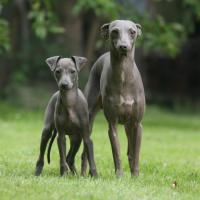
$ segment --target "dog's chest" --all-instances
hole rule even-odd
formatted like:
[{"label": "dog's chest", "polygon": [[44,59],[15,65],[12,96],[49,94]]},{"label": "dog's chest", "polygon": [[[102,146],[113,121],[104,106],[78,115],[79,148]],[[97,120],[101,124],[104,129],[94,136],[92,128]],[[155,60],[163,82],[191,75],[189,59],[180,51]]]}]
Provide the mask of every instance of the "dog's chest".
[{"label": "dog's chest", "polygon": [[127,93],[127,95],[122,93],[118,93],[110,92],[112,93],[108,94],[104,100],[104,104],[106,104],[110,106],[110,108],[120,110],[127,110],[127,111],[131,109],[132,109],[133,106],[135,101],[133,95],[128,95]]},{"label": "dog's chest", "polygon": [[122,92],[120,93],[111,91],[105,96],[103,104],[104,108],[104,111],[107,116],[112,116],[112,118],[117,118],[118,121],[122,123],[123,123],[129,119],[132,115],[135,102],[135,99],[133,95],[131,94],[126,94]]},{"label": "dog's chest", "polygon": [[135,87],[134,80],[132,74],[133,73],[129,73],[122,71],[122,73],[116,79],[116,75],[114,78],[110,77],[108,78],[109,80],[105,86],[104,91],[103,97],[103,101],[104,111],[106,115],[109,115],[117,118],[119,122],[123,122],[130,118],[131,117],[133,112],[133,108],[136,102],[137,96],[135,91]]},{"label": "dog's chest", "polygon": [[59,127],[69,135],[74,134],[75,131],[76,133],[78,129],[79,130],[80,125],[80,121],[77,114],[76,113],[73,109],[69,109],[67,110],[63,110],[58,114],[57,119]]}]

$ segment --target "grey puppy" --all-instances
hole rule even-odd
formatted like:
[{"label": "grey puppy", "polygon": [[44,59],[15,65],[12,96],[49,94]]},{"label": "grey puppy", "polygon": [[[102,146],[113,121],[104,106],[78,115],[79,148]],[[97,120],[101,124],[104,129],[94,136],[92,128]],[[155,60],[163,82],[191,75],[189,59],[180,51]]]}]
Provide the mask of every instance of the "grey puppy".
[{"label": "grey puppy", "polygon": [[[135,44],[137,37],[141,35],[141,26],[131,21],[125,20],[116,20],[110,23],[104,24],[101,28],[102,36],[109,41],[109,45],[110,51],[101,56],[92,67],[85,90],[85,95],[88,102],[90,126],[90,133],[92,130],[93,122],[96,114],[101,107],[103,110],[109,126],[108,132],[111,144],[115,168],[116,176],[122,176],[123,174],[120,158],[120,148],[117,131],[117,123],[124,124],[128,142],[128,152],[127,152],[131,174],[136,176],[139,175],[139,158],[141,139],[142,132],[141,123],[145,108],[145,97],[143,85],[140,74],[135,62]],[[85,171],[86,169],[86,161],[85,164]]]},{"label": "grey puppy", "polygon": [[[96,168],[94,159],[93,150],[93,144],[89,134],[89,122],[88,107],[87,102],[82,92],[78,88],[78,73],[84,65],[88,59],[81,57],[73,56],[70,58],[62,58],[59,56],[55,56],[47,59],[46,61],[52,72],[53,72],[58,85],[59,91],[54,94],[50,100],[46,109],[45,115],[45,119],[44,128],[42,134],[40,146],[40,152],[39,157],[37,161],[35,173],[36,176],[40,175],[42,171],[44,163],[44,155],[46,148],[48,142],[51,137],[52,132],[54,129],[54,132],[50,143],[49,152],[54,139],[56,135],[56,130],[58,131],[58,135],[57,142],[59,151],[60,159],[60,172],[61,176],[68,172],[69,168],[76,174],[76,170],[74,164],[74,159],[83,138],[85,153],[86,151],[90,167],[90,172],[91,176],[97,176]],[[69,135],[70,141],[70,149],[68,154],[66,158],[66,143],[65,134]],[[48,160],[50,163],[50,156]]]}]

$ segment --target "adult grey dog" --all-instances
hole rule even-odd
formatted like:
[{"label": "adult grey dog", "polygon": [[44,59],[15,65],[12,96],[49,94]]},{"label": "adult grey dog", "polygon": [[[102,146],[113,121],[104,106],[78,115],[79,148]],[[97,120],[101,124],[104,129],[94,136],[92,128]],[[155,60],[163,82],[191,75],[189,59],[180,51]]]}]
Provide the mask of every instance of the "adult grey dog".
[{"label": "adult grey dog", "polygon": [[[117,124],[119,123],[124,125],[128,141],[128,157],[131,174],[137,176],[139,175],[139,157],[142,133],[141,122],[145,108],[145,97],[143,85],[139,71],[135,63],[135,44],[137,37],[141,35],[141,26],[131,21],[125,20],[116,20],[110,23],[104,24],[101,28],[101,33],[104,38],[109,40],[109,45],[110,51],[101,56],[92,67],[85,90],[85,95],[88,102],[90,126],[90,131],[92,131],[93,122],[96,114],[100,108],[103,108],[105,116],[108,122],[109,128],[108,132],[111,144],[115,168],[115,172],[117,176],[122,176],[123,173],[120,158],[120,148],[117,131]],[[86,171],[86,164],[84,169]]]},{"label": "adult grey dog", "polygon": [[[58,85],[59,91],[54,94],[50,100],[47,107],[45,114],[45,121],[44,128],[42,134],[40,146],[40,153],[39,157],[37,161],[35,173],[36,176],[40,175],[42,171],[44,163],[44,155],[48,141],[51,137],[52,131],[55,130],[50,143],[49,153],[54,139],[56,135],[56,129],[58,132],[58,136],[57,140],[60,158],[60,174],[64,175],[69,169],[75,173],[76,171],[74,164],[74,159],[83,138],[85,153],[86,151],[90,167],[90,172],[91,176],[97,176],[96,168],[94,160],[92,139],[90,139],[89,126],[89,122],[88,107],[87,102],[82,92],[78,88],[78,73],[84,65],[88,59],[81,57],[73,56],[70,58],[62,58],[59,56],[55,56],[48,59],[46,61],[54,75]],[[66,157],[66,143],[65,134],[68,134],[70,139],[70,149],[68,154]],[[50,157],[49,160],[50,163]]]}]

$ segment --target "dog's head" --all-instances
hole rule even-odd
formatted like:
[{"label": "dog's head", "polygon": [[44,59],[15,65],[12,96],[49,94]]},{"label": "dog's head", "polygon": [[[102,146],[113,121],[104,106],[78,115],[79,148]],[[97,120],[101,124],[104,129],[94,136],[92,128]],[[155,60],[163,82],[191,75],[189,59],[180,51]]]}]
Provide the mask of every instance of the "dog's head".
[{"label": "dog's head", "polygon": [[135,43],[137,37],[141,35],[141,25],[128,20],[116,20],[112,22],[105,24],[101,27],[101,35],[102,35],[104,39],[106,39],[110,41],[110,48],[117,52],[121,55],[127,55],[128,52],[131,51]]},{"label": "dog's head", "polygon": [[83,57],[73,56],[70,58],[63,58],[59,56],[55,56],[46,59],[46,62],[50,68],[52,72],[53,72],[59,88],[59,90],[69,90],[73,88],[77,87],[78,83],[78,72],[80,71],[87,61],[87,59]]}]

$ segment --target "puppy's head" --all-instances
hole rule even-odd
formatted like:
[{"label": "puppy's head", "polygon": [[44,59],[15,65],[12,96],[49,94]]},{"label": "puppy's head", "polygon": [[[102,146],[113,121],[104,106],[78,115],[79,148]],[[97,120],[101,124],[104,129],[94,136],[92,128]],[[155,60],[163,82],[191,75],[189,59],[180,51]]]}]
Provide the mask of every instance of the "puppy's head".
[{"label": "puppy's head", "polygon": [[70,58],[63,58],[59,56],[55,56],[46,59],[46,62],[50,68],[53,73],[58,85],[59,90],[69,90],[78,87],[78,72],[80,71],[87,61],[87,59],[83,57],[73,56]]},{"label": "puppy's head", "polygon": [[104,39],[106,39],[110,41],[110,48],[117,52],[121,55],[127,55],[128,52],[131,51],[135,43],[137,37],[141,35],[141,25],[140,25],[128,20],[116,20],[112,22],[105,24],[101,27],[101,35],[102,35]]}]

